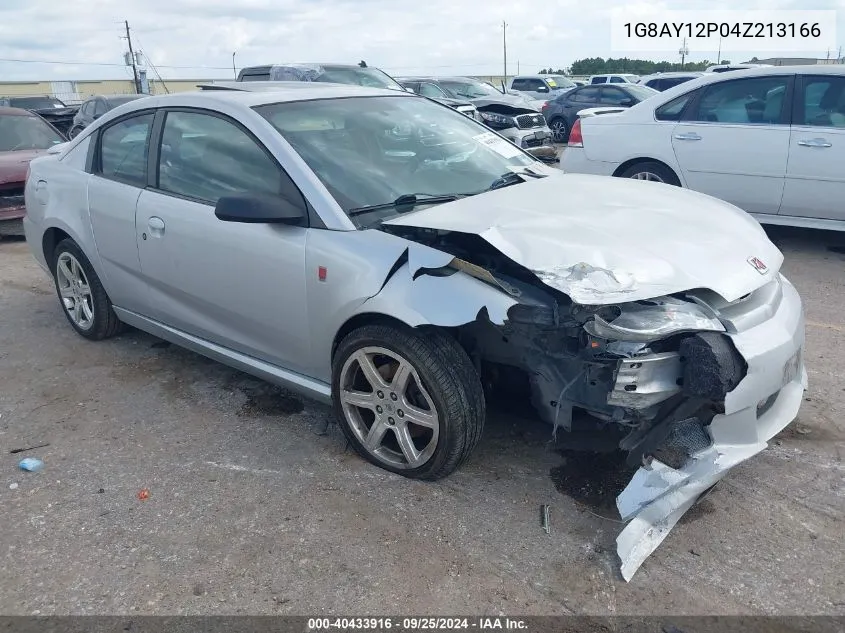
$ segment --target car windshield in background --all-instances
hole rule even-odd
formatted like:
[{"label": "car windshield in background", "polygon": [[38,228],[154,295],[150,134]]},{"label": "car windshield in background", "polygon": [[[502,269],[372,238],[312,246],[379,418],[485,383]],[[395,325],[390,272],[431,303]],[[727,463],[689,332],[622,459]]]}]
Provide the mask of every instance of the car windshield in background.
[{"label": "car windshield in background", "polygon": [[37,116],[3,115],[0,118],[0,151],[31,150],[44,150],[64,141],[55,130]]},{"label": "car windshield in background", "polygon": [[18,98],[13,98],[9,99],[11,107],[15,107],[29,110],[40,109],[61,108],[66,107],[64,103],[57,99],[49,97],[22,97]]},{"label": "car windshield in background", "polygon": [[368,68],[350,68],[324,67],[323,71],[315,81],[357,85],[369,87],[380,88],[402,89],[401,85],[383,72],[376,69]]},{"label": "car windshield in background", "polygon": [[552,76],[546,78],[546,82],[548,83],[552,90],[570,89],[576,87],[576,84],[568,78],[561,76]]},{"label": "car windshield in background", "polygon": [[493,96],[501,97],[502,93],[489,84],[482,82],[477,82],[446,80],[441,80],[439,83],[457,96],[472,99]]},{"label": "car windshield in background", "polygon": [[[383,96],[289,102],[262,106],[254,108],[277,129],[315,173],[344,211],[393,203],[401,196],[454,196],[470,195],[484,191],[505,174],[535,164],[535,160],[507,141],[463,115],[424,99]],[[355,221],[363,226],[396,214],[396,209],[370,214],[356,214]]]},{"label": "car windshield in background", "polygon": [[649,98],[660,93],[660,92],[650,87],[638,85],[625,86],[625,90],[640,101],[644,101]]}]

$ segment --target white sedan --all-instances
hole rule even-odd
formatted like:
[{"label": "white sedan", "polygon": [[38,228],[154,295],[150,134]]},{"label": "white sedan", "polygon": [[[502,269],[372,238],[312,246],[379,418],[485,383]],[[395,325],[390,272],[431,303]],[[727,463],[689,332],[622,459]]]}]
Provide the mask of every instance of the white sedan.
[{"label": "white sedan", "polygon": [[747,211],[763,223],[845,230],[845,99],[845,69],[841,66],[764,67],[722,74],[715,73],[684,83],[625,111],[583,119],[574,126],[561,165],[563,171],[633,178],[684,186],[722,199]]}]

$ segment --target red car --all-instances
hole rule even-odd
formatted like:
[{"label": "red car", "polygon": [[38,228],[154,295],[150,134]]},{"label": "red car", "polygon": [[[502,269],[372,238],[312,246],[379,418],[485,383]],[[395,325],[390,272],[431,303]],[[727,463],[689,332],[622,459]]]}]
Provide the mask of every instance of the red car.
[{"label": "red car", "polygon": [[7,235],[23,235],[22,220],[25,214],[24,197],[24,189],[28,165],[31,160],[56,145],[67,141],[58,131],[36,114],[23,109],[13,108],[0,108],[0,237]]}]

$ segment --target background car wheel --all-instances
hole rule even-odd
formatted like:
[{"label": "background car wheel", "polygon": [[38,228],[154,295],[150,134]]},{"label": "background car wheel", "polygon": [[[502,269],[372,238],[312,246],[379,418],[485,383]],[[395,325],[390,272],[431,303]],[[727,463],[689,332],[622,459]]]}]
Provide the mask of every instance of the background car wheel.
[{"label": "background car wheel", "polygon": [[548,124],[552,132],[552,138],[554,143],[564,143],[567,141],[569,134],[568,126],[565,120],[561,118],[555,118]]},{"label": "background car wheel", "polygon": [[99,340],[111,337],[120,332],[122,325],[115,313],[111,303],[96,273],[85,255],[73,240],[67,239],[60,242],[54,251],[53,264],[53,273],[56,290],[65,315],[73,328],[84,337],[94,340]]},{"label": "background car wheel", "polygon": [[347,335],[339,345],[333,361],[332,390],[334,410],[343,431],[349,441],[362,456],[378,466],[411,478],[434,480],[450,474],[468,458],[480,439],[486,414],[484,395],[479,377],[468,355],[451,337],[436,331],[425,332],[387,325],[373,325],[360,328]]},{"label": "background car wheel", "polygon": [[620,177],[655,182],[659,182],[676,186],[680,186],[680,181],[674,172],[663,164],[651,161],[634,164],[619,175]]}]

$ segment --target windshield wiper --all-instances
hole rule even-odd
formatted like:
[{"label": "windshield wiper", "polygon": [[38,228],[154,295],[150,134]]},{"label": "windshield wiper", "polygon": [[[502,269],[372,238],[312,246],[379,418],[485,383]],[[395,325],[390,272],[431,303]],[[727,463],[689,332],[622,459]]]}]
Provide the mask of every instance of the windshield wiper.
[{"label": "windshield wiper", "polygon": [[348,217],[353,217],[365,213],[388,209],[411,209],[420,204],[436,204],[454,201],[471,194],[450,194],[442,195],[420,194],[403,194],[391,202],[381,204],[371,205],[350,209],[347,213]]},{"label": "windshield wiper", "polygon": [[532,171],[528,168],[523,168],[522,170],[516,171],[509,171],[499,177],[494,181],[487,190],[492,190],[524,182],[526,176],[534,178],[543,178],[548,175]]}]

